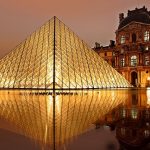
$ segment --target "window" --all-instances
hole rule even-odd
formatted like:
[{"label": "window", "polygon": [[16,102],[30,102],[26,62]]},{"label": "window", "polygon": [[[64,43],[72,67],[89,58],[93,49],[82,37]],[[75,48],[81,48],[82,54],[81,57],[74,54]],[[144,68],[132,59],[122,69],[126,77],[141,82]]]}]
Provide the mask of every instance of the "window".
[{"label": "window", "polygon": [[126,129],[125,128],[121,128],[121,134],[124,135],[126,134]]},{"label": "window", "polygon": [[122,48],[120,52],[122,55],[124,53],[124,49]]},{"label": "window", "polygon": [[138,115],[138,113],[137,109],[133,108],[131,110],[131,118],[133,119],[137,119]]},{"label": "window", "polygon": [[123,67],[125,66],[125,60],[126,59],[122,58],[120,60],[120,66]]},{"label": "window", "polygon": [[132,43],[135,43],[136,41],[136,34],[134,32],[132,35]]},{"label": "window", "polygon": [[136,66],[137,64],[137,56],[133,55],[132,57],[131,55],[131,66]]},{"label": "window", "polygon": [[149,31],[145,31],[144,34],[144,40],[145,42],[150,40],[150,35]]},{"label": "window", "polygon": [[125,36],[123,34],[120,39],[120,43],[123,44],[125,43]]},{"label": "window", "polygon": [[[150,114],[149,110],[146,110],[145,114],[145,118],[148,119],[150,118]],[[145,124],[149,126],[149,124],[147,123]]]},{"label": "window", "polygon": [[123,109],[121,109],[121,117],[124,118],[126,117],[126,111],[123,107]]},{"label": "window", "polygon": [[146,130],[145,129],[144,134],[146,138],[150,136],[150,131],[149,130]]},{"label": "window", "polygon": [[148,45],[147,47],[146,45],[145,50],[148,51],[149,49]]},{"label": "window", "polygon": [[145,65],[149,65],[150,59],[149,61],[149,56],[145,56],[144,61],[145,59]]}]

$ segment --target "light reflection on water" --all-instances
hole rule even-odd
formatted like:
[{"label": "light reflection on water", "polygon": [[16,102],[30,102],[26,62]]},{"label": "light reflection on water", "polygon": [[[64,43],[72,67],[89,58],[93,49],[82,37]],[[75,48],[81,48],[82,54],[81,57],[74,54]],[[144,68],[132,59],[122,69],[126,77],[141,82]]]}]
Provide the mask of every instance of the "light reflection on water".
[{"label": "light reflection on water", "polygon": [[[0,91],[0,119],[7,123],[7,126],[2,127],[12,131],[26,136],[36,141],[42,145],[45,150],[48,144],[49,147],[53,147],[55,141],[56,147],[70,142],[75,138],[89,130],[92,124],[96,122],[97,120],[102,119],[110,112],[115,108],[119,106],[131,105],[134,102],[134,106],[139,105],[144,106],[148,106],[149,102],[149,93],[144,90],[136,91],[138,90],[125,90],[104,90],[82,91],[56,91],[56,94],[53,98],[52,91],[24,91],[14,90],[8,91],[6,90]],[[138,97],[138,103],[134,100],[129,100],[134,97]],[[55,100],[55,115],[53,113],[53,105]],[[53,120],[55,116],[55,124],[54,124]],[[54,134],[54,125],[55,127],[55,137]]]},{"label": "light reflection on water", "polygon": [[147,92],[147,105],[149,105],[150,107],[150,89],[148,87]]}]

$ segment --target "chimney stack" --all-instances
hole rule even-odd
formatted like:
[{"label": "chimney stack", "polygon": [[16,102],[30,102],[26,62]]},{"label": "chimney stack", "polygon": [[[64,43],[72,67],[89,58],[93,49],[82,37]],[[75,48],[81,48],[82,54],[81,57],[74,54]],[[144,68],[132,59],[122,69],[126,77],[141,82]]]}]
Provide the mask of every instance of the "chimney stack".
[{"label": "chimney stack", "polygon": [[95,48],[100,48],[100,44],[97,42],[95,42]]},{"label": "chimney stack", "polygon": [[124,18],[124,13],[120,13],[119,16],[119,22],[121,22]]},{"label": "chimney stack", "polygon": [[108,46],[113,47],[115,46],[115,41],[111,40],[110,41],[110,45]]}]

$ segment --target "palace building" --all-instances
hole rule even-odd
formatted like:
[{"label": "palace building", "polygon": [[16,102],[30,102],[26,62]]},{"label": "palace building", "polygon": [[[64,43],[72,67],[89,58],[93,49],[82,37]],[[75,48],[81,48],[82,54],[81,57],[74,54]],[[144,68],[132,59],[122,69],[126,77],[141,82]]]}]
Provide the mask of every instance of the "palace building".
[{"label": "palace building", "polygon": [[145,6],[142,8],[137,8],[134,10],[128,10],[127,16],[123,16],[125,15],[123,13],[119,14],[119,25],[117,30],[116,31],[116,43],[113,42],[115,41],[111,41],[109,46],[103,47],[96,43],[94,50],[110,64],[119,72],[133,85],[137,87],[146,87],[150,86],[150,13]]}]

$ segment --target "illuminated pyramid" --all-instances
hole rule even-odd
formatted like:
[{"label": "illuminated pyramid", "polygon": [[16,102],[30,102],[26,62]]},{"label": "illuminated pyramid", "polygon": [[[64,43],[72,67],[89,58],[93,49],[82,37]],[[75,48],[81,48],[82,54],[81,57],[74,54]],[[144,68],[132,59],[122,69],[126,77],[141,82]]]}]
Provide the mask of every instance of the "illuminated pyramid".
[{"label": "illuminated pyramid", "polygon": [[55,17],[54,17],[31,35],[23,42],[2,59],[0,61],[0,88],[13,88],[50,89],[77,89],[96,88],[119,87],[130,87],[131,85],[126,81],[122,75],[121,75],[99,56],[84,42],[73,32],[63,23]]}]

